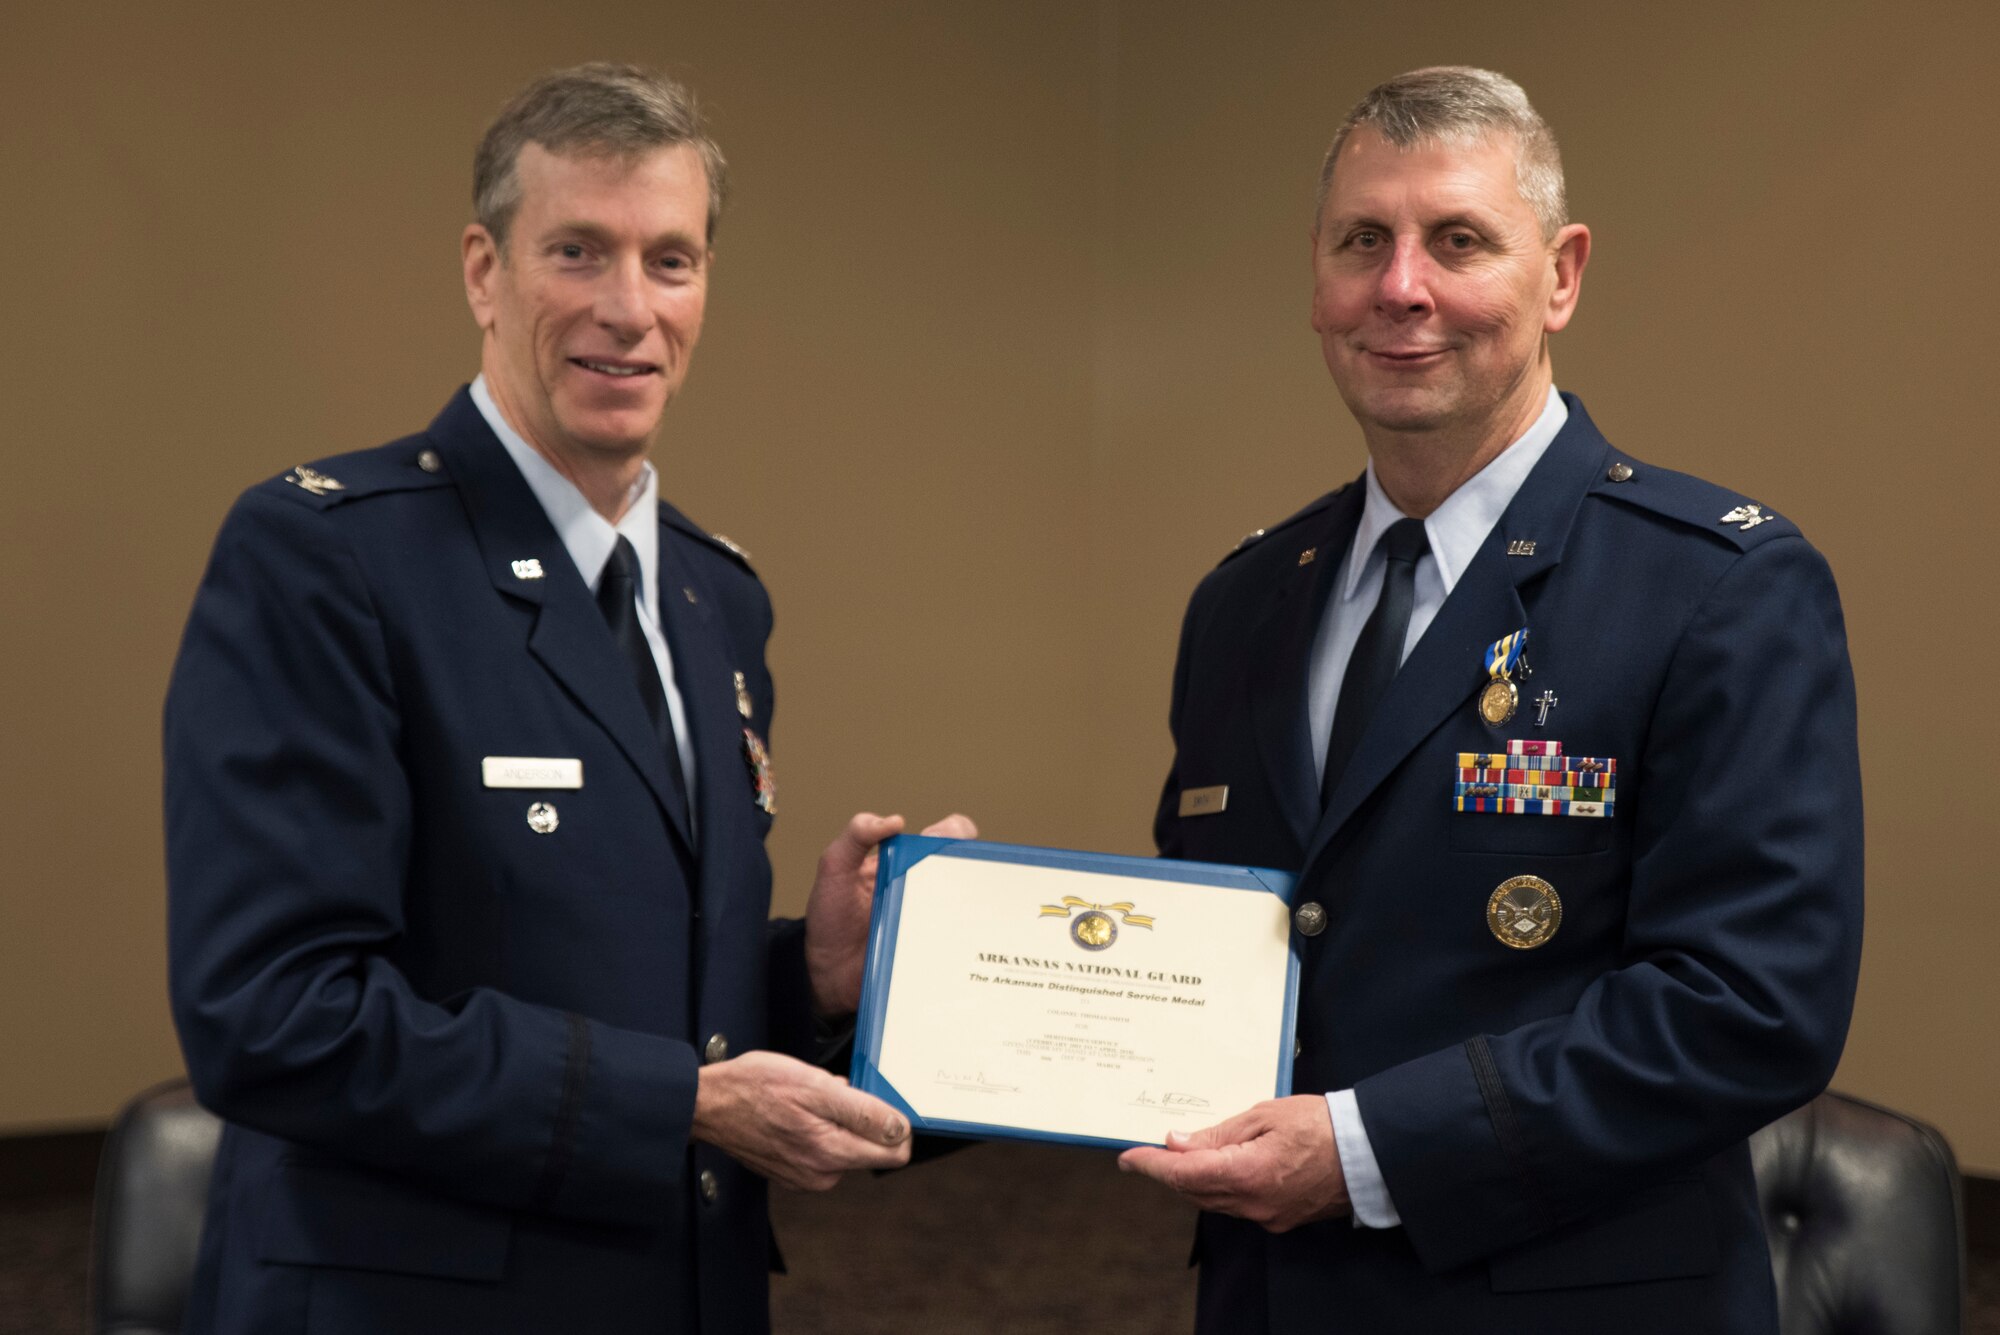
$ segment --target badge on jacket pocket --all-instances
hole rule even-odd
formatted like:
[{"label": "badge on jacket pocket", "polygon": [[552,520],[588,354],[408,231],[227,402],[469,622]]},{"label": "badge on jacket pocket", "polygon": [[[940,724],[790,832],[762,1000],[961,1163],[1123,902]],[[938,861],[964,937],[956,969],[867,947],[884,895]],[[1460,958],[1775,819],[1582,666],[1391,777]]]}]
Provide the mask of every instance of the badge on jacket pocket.
[{"label": "badge on jacket pocket", "polygon": [[1562,903],[1552,884],[1538,876],[1522,875],[1506,880],[1492,892],[1487,905],[1487,921],[1493,937],[1512,949],[1533,949],[1546,943],[1556,932],[1562,921]]},{"label": "badge on jacket pocket", "polygon": [[1561,742],[1537,739],[1508,741],[1505,753],[1459,753],[1456,758],[1453,804],[1456,812],[1605,818],[1614,815],[1617,759],[1563,755]]}]

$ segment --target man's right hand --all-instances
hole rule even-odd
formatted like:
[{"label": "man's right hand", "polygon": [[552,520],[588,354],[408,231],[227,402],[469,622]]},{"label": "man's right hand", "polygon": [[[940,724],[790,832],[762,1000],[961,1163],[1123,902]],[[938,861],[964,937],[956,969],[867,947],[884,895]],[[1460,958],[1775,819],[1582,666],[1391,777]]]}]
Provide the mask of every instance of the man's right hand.
[{"label": "man's right hand", "polygon": [[909,1160],[911,1127],[892,1107],[818,1068],[781,1054],[759,1051],[703,1067],[699,1074],[692,1132],[695,1139],[714,1145],[768,1179],[799,1189],[824,1190],[833,1187],[846,1170],[900,1167]]}]

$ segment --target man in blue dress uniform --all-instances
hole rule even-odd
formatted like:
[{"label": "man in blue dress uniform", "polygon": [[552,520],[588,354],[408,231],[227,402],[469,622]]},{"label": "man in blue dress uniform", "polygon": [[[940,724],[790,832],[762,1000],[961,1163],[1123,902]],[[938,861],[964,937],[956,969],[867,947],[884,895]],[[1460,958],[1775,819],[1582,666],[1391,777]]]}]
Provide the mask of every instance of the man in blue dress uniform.
[{"label": "man in blue dress uniform", "polygon": [[298,466],[246,492],[226,520],[196,599],[168,697],[165,735],[172,1004],[197,1095],[226,1119],[187,1330],[221,1332],[763,1332],[768,1326],[765,1178],[822,1189],[845,1171],[906,1161],[908,1123],[808,1061],[857,1004],[874,848],[901,820],[858,815],[823,857],[805,922],[770,923],[765,837],[776,801],[766,745],[774,697],[764,658],[771,606],[742,552],[661,501],[646,451],[700,334],[724,168],[684,88],[627,67],[586,66],[549,76],[517,95],[486,134],[475,167],[476,220],[462,238],[465,291],[483,335],[481,376],[420,433],[380,448]]},{"label": "man in blue dress uniform", "polygon": [[1407,73],[1370,92],[1346,118],[1326,159],[1312,241],[1314,329],[1371,456],[1365,475],[1246,542],[1199,585],[1186,615],[1171,703],[1176,753],[1155,826],[1164,855],[1302,869],[1293,918],[1303,962],[1294,1094],[1123,1160],[1198,1202],[1199,1329],[1210,1332],[1774,1332],[1775,1300],[1745,1137],[1823,1088],[1845,1042],[1860,950],[1862,843],[1854,694],[1838,598],[1827,564],[1784,516],[1749,498],[1641,461],[1602,437],[1576,398],[1555,390],[1547,342],[1573,315],[1592,237],[1568,217],[1555,141],[1518,86],[1488,71],[1447,67]]}]

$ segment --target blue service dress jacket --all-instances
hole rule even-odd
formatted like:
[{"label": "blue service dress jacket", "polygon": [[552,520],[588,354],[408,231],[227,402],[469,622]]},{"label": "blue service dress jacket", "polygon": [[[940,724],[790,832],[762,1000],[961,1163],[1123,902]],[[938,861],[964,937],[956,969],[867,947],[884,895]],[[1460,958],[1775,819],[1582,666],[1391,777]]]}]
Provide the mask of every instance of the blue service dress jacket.
[{"label": "blue service dress jacket", "polygon": [[[1234,1218],[1204,1214],[1197,1230],[1203,1332],[1768,1333],[1776,1330],[1773,1286],[1745,1137],[1824,1088],[1842,1051],[1858,969],[1862,905],[1862,825],[1854,692],[1836,589],[1827,565],[1790,522],[1713,485],[1640,462],[1609,446],[1573,397],[1568,419],[1394,678],[1322,811],[1306,730],[1307,662],[1322,611],[1363,507],[1364,488],[1350,483],[1239,550],[1199,585],[1185,619],[1173,689],[1174,759],[1155,827],[1164,856],[1301,869],[1302,951],[1296,1091],[1351,1089],[1403,1226],[1374,1231],[1341,1217],[1276,1236]],[[1603,786],[1568,781],[1563,798],[1602,797],[1603,816],[1461,799],[1468,779],[1507,781],[1508,764],[1466,765],[1512,742],[1552,744]],[[1476,712],[1490,644],[1528,629],[1520,712],[1496,728]],[[1560,906],[1558,925],[1527,925],[1513,947],[1496,891],[1529,876]],[[1181,792],[1222,784],[1229,794],[1219,814],[1181,815]],[[1537,727],[1543,691],[1556,701]]]},{"label": "blue service dress jacket", "polygon": [[[527,483],[463,389],[422,435],[299,468],[247,491],[226,518],[195,601],[167,699],[165,737],[171,1004],[197,1096],[226,1120],[187,1330],[207,1332],[764,1332],[771,1247],[763,1180],[689,1134],[701,1056],[768,1047],[808,1056],[814,1042],[800,924],[768,922],[767,825],[746,736],[767,737],[774,695],[763,657],[772,617],[764,590],[740,556],[662,505],[659,603],[697,762],[693,829],[675,802],[665,754],[612,632]],[[549,769],[550,787],[493,786],[539,778],[532,767],[488,776],[488,756],[579,762],[580,786]]]}]

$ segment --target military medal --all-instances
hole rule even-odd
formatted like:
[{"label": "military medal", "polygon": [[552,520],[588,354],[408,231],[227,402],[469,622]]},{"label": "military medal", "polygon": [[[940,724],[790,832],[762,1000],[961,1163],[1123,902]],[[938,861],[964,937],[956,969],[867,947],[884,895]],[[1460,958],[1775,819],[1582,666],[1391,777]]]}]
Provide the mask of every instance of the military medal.
[{"label": "military medal", "polygon": [[1515,949],[1531,949],[1541,946],[1551,939],[1560,926],[1562,915],[1561,901],[1551,883],[1537,876],[1524,875],[1511,878],[1492,891],[1487,907],[1487,919],[1490,931],[1502,944]]},{"label": "military medal", "polygon": [[747,687],[746,676],[741,670],[732,673],[736,709],[745,722],[743,730],[745,760],[751,771],[755,804],[767,814],[775,815],[776,788],[772,765],[767,747],[759,735],[747,724],[753,713],[753,701]]},{"label": "military medal", "polygon": [[1490,678],[1479,694],[1477,706],[1480,717],[1490,726],[1499,727],[1511,720],[1518,708],[1520,696],[1518,686],[1511,678],[1516,667],[1520,665],[1529,631],[1524,627],[1489,646],[1485,653],[1485,665]]}]

